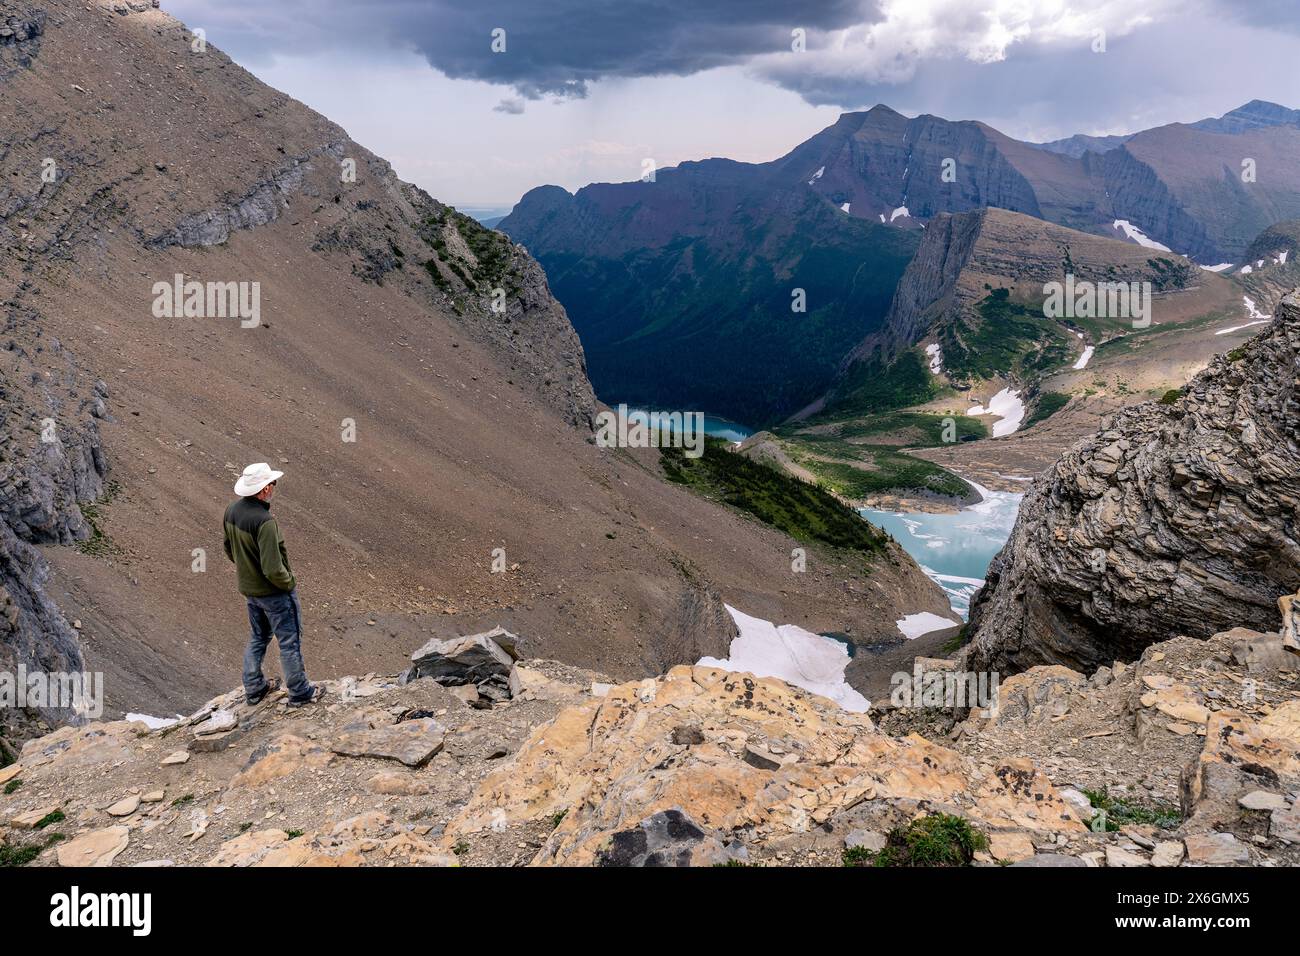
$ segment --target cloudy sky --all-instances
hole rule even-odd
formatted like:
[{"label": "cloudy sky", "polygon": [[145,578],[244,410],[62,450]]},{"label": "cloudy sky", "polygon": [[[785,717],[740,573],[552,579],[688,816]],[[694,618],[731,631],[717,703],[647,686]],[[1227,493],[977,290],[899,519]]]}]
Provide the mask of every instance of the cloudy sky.
[{"label": "cloudy sky", "polygon": [[1082,133],[1116,133],[1219,114],[1257,97],[1300,108],[1300,5],[1293,0],[505,0],[163,0],[163,6],[264,80],[341,123],[357,141],[392,161],[399,174],[458,207],[509,206],[533,186],[554,182],[572,190],[590,182],[635,180],[646,157],[662,167],[711,155],[760,162],[778,157],[849,110],[885,103],[902,112],[982,120],[1015,137],[1038,141]]}]

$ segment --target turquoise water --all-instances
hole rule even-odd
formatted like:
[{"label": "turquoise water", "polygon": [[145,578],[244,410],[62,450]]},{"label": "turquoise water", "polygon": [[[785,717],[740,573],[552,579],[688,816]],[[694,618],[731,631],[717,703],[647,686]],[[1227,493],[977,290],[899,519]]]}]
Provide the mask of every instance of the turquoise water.
[{"label": "turquoise water", "polygon": [[954,514],[910,513],[862,509],[860,514],[889,533],[945,591],[953,608],[964,620],[968,618],[970,600],[982,585],[990,562],[1010,537],[1023,495],[994,491],[974,485],[985,499]]},{"label": "turquoise water", "polygon": [[[739,443],[753,434],[754,430],[735,422],[705,413],[703,420],[703,426],[705,435]],[[663,410],[648,411],[642,408],[628,407],[628,420],[641,419],[652,423],[657,416],[673,414]],[[683,412],[681,414],[686,415],[691,413]]]}]

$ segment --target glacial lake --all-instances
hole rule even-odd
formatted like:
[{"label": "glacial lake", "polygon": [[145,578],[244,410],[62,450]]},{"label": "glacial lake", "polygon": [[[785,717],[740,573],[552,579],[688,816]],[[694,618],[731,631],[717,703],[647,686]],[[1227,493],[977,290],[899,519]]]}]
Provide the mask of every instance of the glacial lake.
[{"label": "glacial lake", "polygon": [[1023,494],[992,491],[972,482],[985,500],[951,514],[915,512],[905,513],[864,508],[859,512],[873,524],[890,533],[932,579],[943,588],[953,608],[964,620],[968,618],[970,600],[983,584],[989,564],[1008,539],[1015,522]]},{"label": "glacial lake", "polygon": [[[753,434],[755,430],[735,422],[705,413],[703,417],[703,426],[705,435],[733,442],[741,442]],[[640,421],[652,424],[656,417],[673,414],[691,414],[687,412],[676,413],[660,410],[650,411],[642,408],[628,407],[628,421]],[[671,423],[665,422],[666,429],[671,431]],[[617,409],[617,403],[612,408]]]}]

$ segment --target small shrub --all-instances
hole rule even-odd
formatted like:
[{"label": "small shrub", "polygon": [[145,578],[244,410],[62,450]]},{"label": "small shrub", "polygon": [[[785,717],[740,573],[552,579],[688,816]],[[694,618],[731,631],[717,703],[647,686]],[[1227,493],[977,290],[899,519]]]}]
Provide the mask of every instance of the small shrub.
[{"label": "small shrub", "polygon": [[846,867],[863,867],[875,865],[877,853],[864,846],[845,847],[842,853],[842,864]]},{"label": "small shrub", "polygon": [[55,823],[61,822],[67,818],[61,810],[55,810],[38,821],[35,825],[35,829],[43,829]]},{"label": "small shrub", "polygon": [[16,845],[0,844],[0,867],[17,867],[24,866],[36,858],[44,848],[34,844],[22,844]]},{"label": "small shrub", "polygon": [[1126,797],[1111,797],[1105,787],[1099,790],[1082,790],[1097,811],[1092,823],[1092,830],[1099,832],[1115,832],[1129,825],[1153,825],[1161,829],[1175,829],[1182,821],[1181,809],[1174,804],[1155,801],[1142,802]]},{"label": "small shrub", "polygon": [[947,814],[938,813],[912,821],[906,828],[896,828],[889,833],[886,847],[876,856],[875,865],[890,867],[957,867],[969,865],[975,852],[987,848],[988,839],[962,818]]}]

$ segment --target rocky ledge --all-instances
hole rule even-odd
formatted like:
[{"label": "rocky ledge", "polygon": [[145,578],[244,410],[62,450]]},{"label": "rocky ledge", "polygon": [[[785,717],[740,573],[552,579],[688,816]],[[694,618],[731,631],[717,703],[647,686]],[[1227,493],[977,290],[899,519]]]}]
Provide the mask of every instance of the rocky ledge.
[{"label": "rocky ledge", "polygon": [[[330,681],[319,705],[288,710],[281,690],[251,708],[236,689],[166,728],[121,721],[66,728],[26,744],[18,761],[0,770],[0,858],[26,865],[392,866],[403,865],[831,865],[877,861],[910,825],[955,819],[977,837],[976,865],[1101,866],[1300,864],[1300,657],[1283,650],[1284,635],[1239,629],[1204,640],[1182,637],[1149,649],[1136,665],[1100,668],[1091,678],[1058,665],[1033,668],[1004,682],[996,711],[956,712],[943,745],[896,727],[899,714],[859,715],[778,680],[706,667],[677,666],[661,677],[613,685],[596,674],[548,661],[516,661],[503,631],[421,647],[404,675]],[[930,707],[912,714],[936,733],[934,718],[954,714]]]}]

